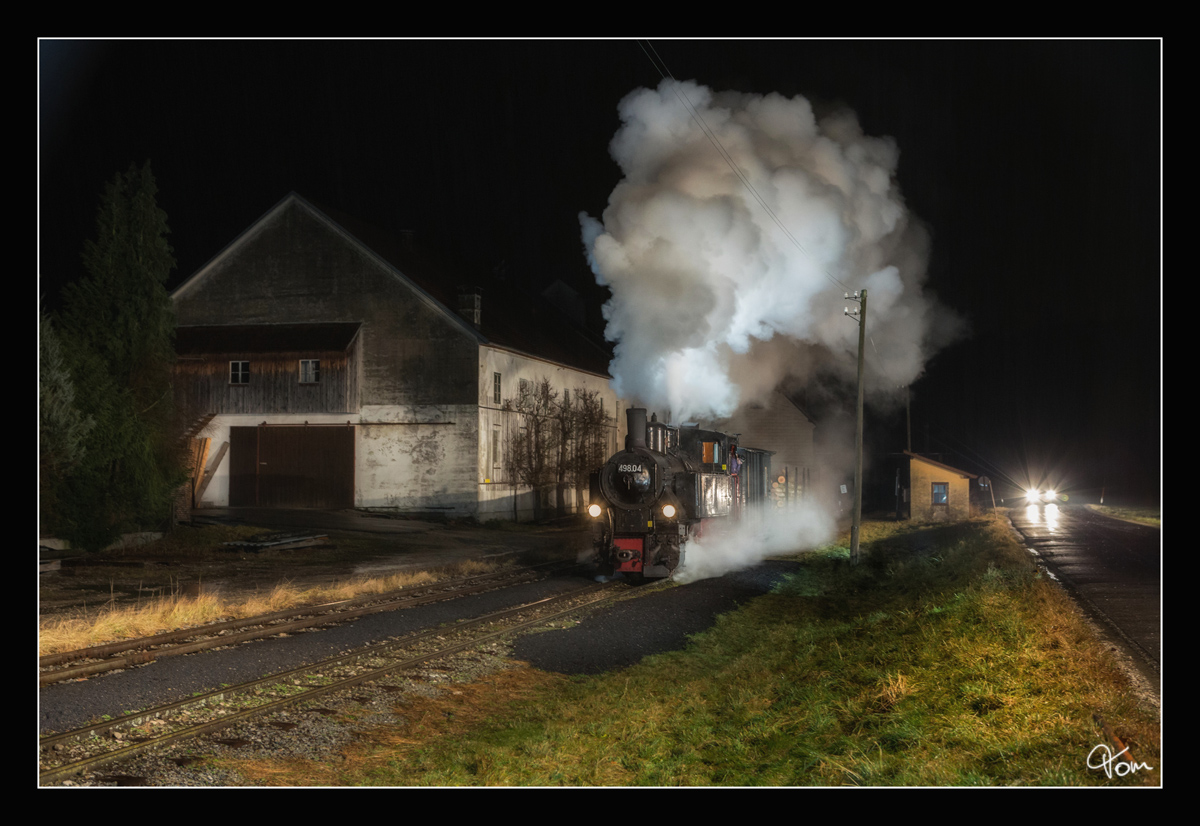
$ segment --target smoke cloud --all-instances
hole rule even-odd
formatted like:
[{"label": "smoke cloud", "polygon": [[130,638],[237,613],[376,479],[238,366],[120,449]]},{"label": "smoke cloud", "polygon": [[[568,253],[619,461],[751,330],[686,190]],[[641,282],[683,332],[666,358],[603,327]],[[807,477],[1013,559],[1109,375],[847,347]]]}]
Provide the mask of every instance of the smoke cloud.
[{"label": "smoke cloud", "polygon": [[753,508],[740,520],[716,520],[701,539],[692,539],[686,547],[684,564],[673,578],[684,583],[718,576],[755,565],[770,555],[792,553],[813,548],[832,541],[836,535],[836,520],[814,500],[803,500],[786,510],[764,505]]},{"label": "smoke cloud", "polygon": [[822,370],[854,377],[858,326],[844,315],[844,292],[868,289],[867,391],[912,383],[933,351],[956,335],[959,322],[922,292],[928,249],[927,237],[907,211],[894,179],[900,153],[892,139],[865,136],[852,112],[843,112],[818,121],[806,98],[713,91],[694,82],[664,81],[656,90],[638,89],[618,105],[623,123],[609,147],[623,174],[600,220],[580,213],[585,252],[598,282],[610,286],[613,298],[605,305],[606,335],[616,345],[611,370],[617,392],[649,407],[670,410],[675,421],[729,416],[743,403],[760,400],[789,375],[802,381]]}]

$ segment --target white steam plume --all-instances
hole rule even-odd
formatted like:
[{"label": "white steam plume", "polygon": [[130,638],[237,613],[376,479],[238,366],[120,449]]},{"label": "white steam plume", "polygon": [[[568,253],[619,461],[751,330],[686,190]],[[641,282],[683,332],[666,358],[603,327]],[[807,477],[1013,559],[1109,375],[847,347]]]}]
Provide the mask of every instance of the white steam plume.
[{"label": "white steam plume", "polygon": [[[924,233],[910,219],[894,180],[899,153],[892,139],[865,137],[852,113],[840,113],[818,123],[806,98],[714,92],[693,82],[664,81],[657,90],[637,89],[619,103],[623,124],[610,145],[623,174],[600,221],[581,213],[584,245],[597,280],[613,290],[605,311],[608,338],[616,344],[611,369],[619,395],[671,412],[676,420],[730,416],[741,403],[760,399],[789,374],[803,379],[819,368],[854,375],[858,325],[843,316],[845,291],[868,289],[868,328],[876,347],[868,346],[869,387],[892,388],[915,380],[931,352],[954,335],[959,322],[922,294],[927,245]],[[749,190],[693,116],[693,108],[763,202]]]},{"label": "white steam plume", "polygon": [[764,505],[753,508],[740,520],[715,520],[701,539],[693,539],[686,546],[684,564],[674,577],[677,582],[689,582],[714,577],[755,565],[771,555],[792,553],[813,548],[832,541],[836,535],[836,521],[815,500],[800,500],[788,510]]}]

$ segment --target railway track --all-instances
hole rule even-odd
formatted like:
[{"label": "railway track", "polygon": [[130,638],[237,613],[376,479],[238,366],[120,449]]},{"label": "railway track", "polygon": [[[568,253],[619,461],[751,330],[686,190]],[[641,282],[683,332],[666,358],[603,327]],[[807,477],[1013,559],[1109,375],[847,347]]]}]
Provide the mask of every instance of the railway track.
[{"label": "railway track", "polygon": [[574,567],[571,563],[552,562],[523,568],[449,580],[389,594],[366,596],[329,603],[299,607],[261,616],[232,620],[135,639],[46,655],[39,658],[39,685],[44,686],[63,681],[79,679],[148,663],[161,659],[337,623],[376,613],[397,610],[465,596],[536,579]]},{"label": "railway track", "polygon": [[387,688],[384,682],[405,671],[608,602],[626,589],[614,583],[591,584],[561,595],[433,629],[424,630],[393,641],[367,646],[357,651],[152,708],[145,709],[74,730],[43,736],[40,741],[40,785],[54,784],[145,753],[271,715],[286,708],[300,706],[368,683]]}]

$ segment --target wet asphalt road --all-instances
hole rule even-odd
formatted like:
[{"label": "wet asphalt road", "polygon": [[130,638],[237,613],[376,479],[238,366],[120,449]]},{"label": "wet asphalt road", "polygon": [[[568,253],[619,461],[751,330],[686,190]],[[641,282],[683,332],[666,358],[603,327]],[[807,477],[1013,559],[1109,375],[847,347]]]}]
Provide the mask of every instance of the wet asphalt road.
[{"label": "wet asphalt road", "polygon": [[1130,653],[1157,688],[1161,653],[1161,573],[1162,539],[1161,529],[1124,522],[1098,514],[1082,506],[1039,504],[1013,509],[1010,516],[1015,527],[1025,538],[1026,544],[1077,599]]}]

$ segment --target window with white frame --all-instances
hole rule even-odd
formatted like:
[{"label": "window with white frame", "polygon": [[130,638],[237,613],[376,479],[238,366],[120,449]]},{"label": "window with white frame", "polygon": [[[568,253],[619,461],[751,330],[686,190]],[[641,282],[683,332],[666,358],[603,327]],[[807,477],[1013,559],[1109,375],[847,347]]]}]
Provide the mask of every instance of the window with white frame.
[{"label": "window with white frame", "polygon": [[229,383],[232,385],[245,385],[249,383],[250,361],[230,361]]},{"label": "window with white frame", "polygon": [[300,362],[300,384],[312,384],[319,383],[320,375],[319,360],[315,359],[302,359]]},{"label": "window with white frame", "polygon": [[940,483],[934,482],[932,485],[932,504],[937,505],[948,505],[948,497],[949,483]]}]

